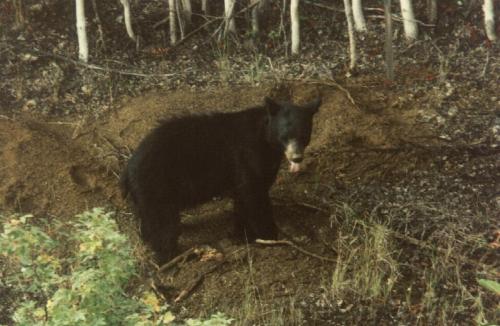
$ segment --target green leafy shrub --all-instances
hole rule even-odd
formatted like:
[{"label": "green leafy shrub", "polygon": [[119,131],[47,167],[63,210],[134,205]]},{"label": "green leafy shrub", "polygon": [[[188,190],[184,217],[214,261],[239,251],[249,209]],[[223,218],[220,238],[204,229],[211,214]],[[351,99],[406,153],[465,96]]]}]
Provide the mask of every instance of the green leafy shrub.
[{"label": "green leafy shrub", "polygon": [[[13,288],[19,298],[12,319],[18,325],[163,325],[172,323],[175,318],[167,309],[166,305],[161,305],[154,293],[143,290],[131,294],[127,289],[136,274],[136,262],[130,245],[126,237],[119,233],[117,226],[110,213],[106,213],[101,209],[97,208],[91,211],[78,215],[76,221],[63,224],[47,225],[43,228],[30,223],[32,216],[28,215],[8,219],[4,218],[3,232],[0,236],[0,253],[3,261],[2,274],[7,275],[2,281],[4,285]],[[216,315],[208,321],[193,320],[191,325],[227,325],[232,321],[221,315]],[[212,319],[217,321],[211,324]]]}]

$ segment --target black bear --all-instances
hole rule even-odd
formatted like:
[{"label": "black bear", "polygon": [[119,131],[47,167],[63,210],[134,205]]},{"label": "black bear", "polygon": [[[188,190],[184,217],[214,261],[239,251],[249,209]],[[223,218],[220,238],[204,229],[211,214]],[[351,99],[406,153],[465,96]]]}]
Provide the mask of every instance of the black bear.
[{"label": "black bear", "polygon": [[320,98],[304,106],[297,106],[290,103],[282,103],[266,98],[265,105],[238,112],[183,116],[165,121],[144,138],[130,159],[121,179],[122,192],[124,196],[129,194],[141,223],[142,238],[151,245],[161,261],[171,258],[175,252],[180,231],[180,211],[208,201],[215,196],[229,196],[233,199],[237,232],[251,241],[257,238],[272,239],[277,238],[277,230],[272,214],[269,191],[275,180],[282,159],[285,155],[290,164],[290,172],[297,172],[303,159],[304,151],[310,140],[313,116],[317,111],[321,102]]}]

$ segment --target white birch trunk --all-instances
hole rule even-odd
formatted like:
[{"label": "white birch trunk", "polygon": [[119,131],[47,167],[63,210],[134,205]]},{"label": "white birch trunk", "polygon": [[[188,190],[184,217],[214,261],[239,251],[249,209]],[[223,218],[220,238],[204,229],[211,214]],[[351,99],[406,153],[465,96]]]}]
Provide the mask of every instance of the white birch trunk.
[{"label": "white birch trunk", "polygon": [[84,4],[84,0],[76,0],[76,24],[78,41],[79,49],[79,59],[84,62],[88,62],[88,43],[86,31],[86,21]]},{"label": "white birch trunk", "polygon": [[173,45],[177,43],[177,35],[176,14],[176,0],[169,0],[168,3],[169,17],[170,37],[170,43]]},{"label": "white birch trunk", "polygon": [[297,55],[300,51],[300,25],[299,4],[299,0],[291,0],[290,4],[291,26],[291,51],[292,55]]},{"label": "white birch trunk", "polygon": [[394,80],[394,62],[393,58],[392,37],[392,21],[391,4],[391,0],[384,0],[385,29],[385,57],[386,75],[388,80]]},{"label": "white birch trunk", "polygon": [[400,0],[401,11],[403,19],[403,24],[406,38],[409,40],[413,40],[417,38],[418,34],[418,30],[417,25],[413,11],[411,0]]},{"label": "white birch trunk", "polygon": [[235,4],[235,0],[224,0],[225,18],[225,34],[230,33],[236,33],[236,29],[234,16],[233,15]]},{"label": "white birch trunk", "polygon": [[428,20],[430,24],[435,24],[437,20],[437,0],[427,0],[427,10]]},{"label": "white birch trunk", "polygon": [[129,0],[120,0],[124,10],[124,20],[128,36],[133,40],[137,40],[132,27],[131,16],[130,4]]},{"label": "white birch trunk", "polygon": [[366,24],[363,12],[362,1],[363,0],[353,0],[352,6],[353,12],[354,22],[356,31],[361,32],[365,32],[367,31]]},{"label": "white birch trunk", "polygon": [[488,38],[491,42],[495,42],[497,38],[495,30],[494,4],[492,0],[484,0],[483,8],[484,16],[484,20],[486,32]]},{"label": "white birch trunk", "polygon": [[[254,35],[258,35],[260,31],[259,21],[260,9],[260,4],[257,4],[252,8],[251,17],[252,28],[252,32]],[[259,2],[259,0],[251,0],[251,4],[255,4],[257,2]]]},{"label": "white birch trunk", "polygon": [[178,24],[179,29],[181,38],[182,40],[185,36],[185,22],[184,17],[182,11],[182,5],[181,0],[176,0],[175,9],[176,7],[176,13]]},{"label": "white birch trunk", "polygon": [[201,4],[201,8],[202,12],[206,15],[208,10],[207,4],[207,0],[202,0]]},{"label": "white birch trunk", "polygon": [[20,27],[24,25],[25,23],[25,9],[24,0],[15,0],[11,1],[13,2],[15,13],[15,23],[17,27]]},{"label": "white birch trunk", "polygon": [[185,24],[187,27],[191,26],[192,20],[192,9],[191,0],[181,0],[182,7],[182,11]]},{"label": "white birch trunk", "polygon": [[347,21],[348,31],[350,50],[350,67],[349,65],[350,70],[353,70],[356,66],[357,58],[356,45],[356,41],[354,31],[354,27],[352,11],[350,0],[344,0],[345,13]]}]

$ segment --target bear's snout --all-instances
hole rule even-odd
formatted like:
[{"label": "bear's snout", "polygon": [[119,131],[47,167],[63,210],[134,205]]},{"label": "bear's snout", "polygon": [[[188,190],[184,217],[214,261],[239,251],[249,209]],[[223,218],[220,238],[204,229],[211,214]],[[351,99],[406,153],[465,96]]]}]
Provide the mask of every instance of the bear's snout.
[{"label": "bear's snout", "polygon": [[301,169],[301,164],[299,164],[303,161],[304,157],[303,152],[304,150],[302,146],[300,146],[296,140],[291,140],[288,144],[285,151],[285,155],[290,164],[290,166],[289,171],[293,173],[299,172]]}]

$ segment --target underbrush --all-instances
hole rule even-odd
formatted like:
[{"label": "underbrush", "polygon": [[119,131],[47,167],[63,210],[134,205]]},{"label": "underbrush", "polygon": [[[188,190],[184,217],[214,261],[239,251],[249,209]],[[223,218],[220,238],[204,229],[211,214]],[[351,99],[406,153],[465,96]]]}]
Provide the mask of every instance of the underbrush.
[{"label": "underbrush", "polygon": [[[142,285],[137,273],[137,262],[128,239],[119,232],[111,213],[107,213],[100,209],[95,209],[76,216],[76,221],[43,223],[29,215],[2,217],[3,232],[0,236],[1,274],[0,287],[7,289],[14,298],[12,321],[17,325],[163,325],[177,323],[174,316],[169,310],[167,305],[161,303],[156,294]],[[191,319],[184,322],[188,325],[227,325],[231,323],[230,319],[221,314],[216,314],[207,320]]]},{"label": "underbrush", "polygon": [[[331,275],[331,279],[324,282],[325,297],[332,307],[336,307],[339,312],[356,311],[362,310],[369,320],[378,320],[382,315],[391,316],[401,321],[406,320],[418,325],[444,325],[467,320],[478,325],[493,325],[500,313],[500,306],[495,301],[499,294],[499,283],[493,280],[497,274],[493,267],[469,257],[472,250],[487,247],[486,241],[474,233],[465,234],[462,229],[464,223],[451,225],[447,223],[446,228],[437,229],[442,220],[428,218],[428,223],[433,224],[441,238],[426,241],[395,231],[401,223],[402,216],[396,211],[384,214],[377,213],[377,208],[361,214],[345,202],[332,209],[331,222],[334,240],[331,246],[337,253],[337,263]],[[435,216],[451,216],[443,204],[443,208],[436,207],[433,211]],[[418,230],[414,228],[412,233],[416,234]]]}]

